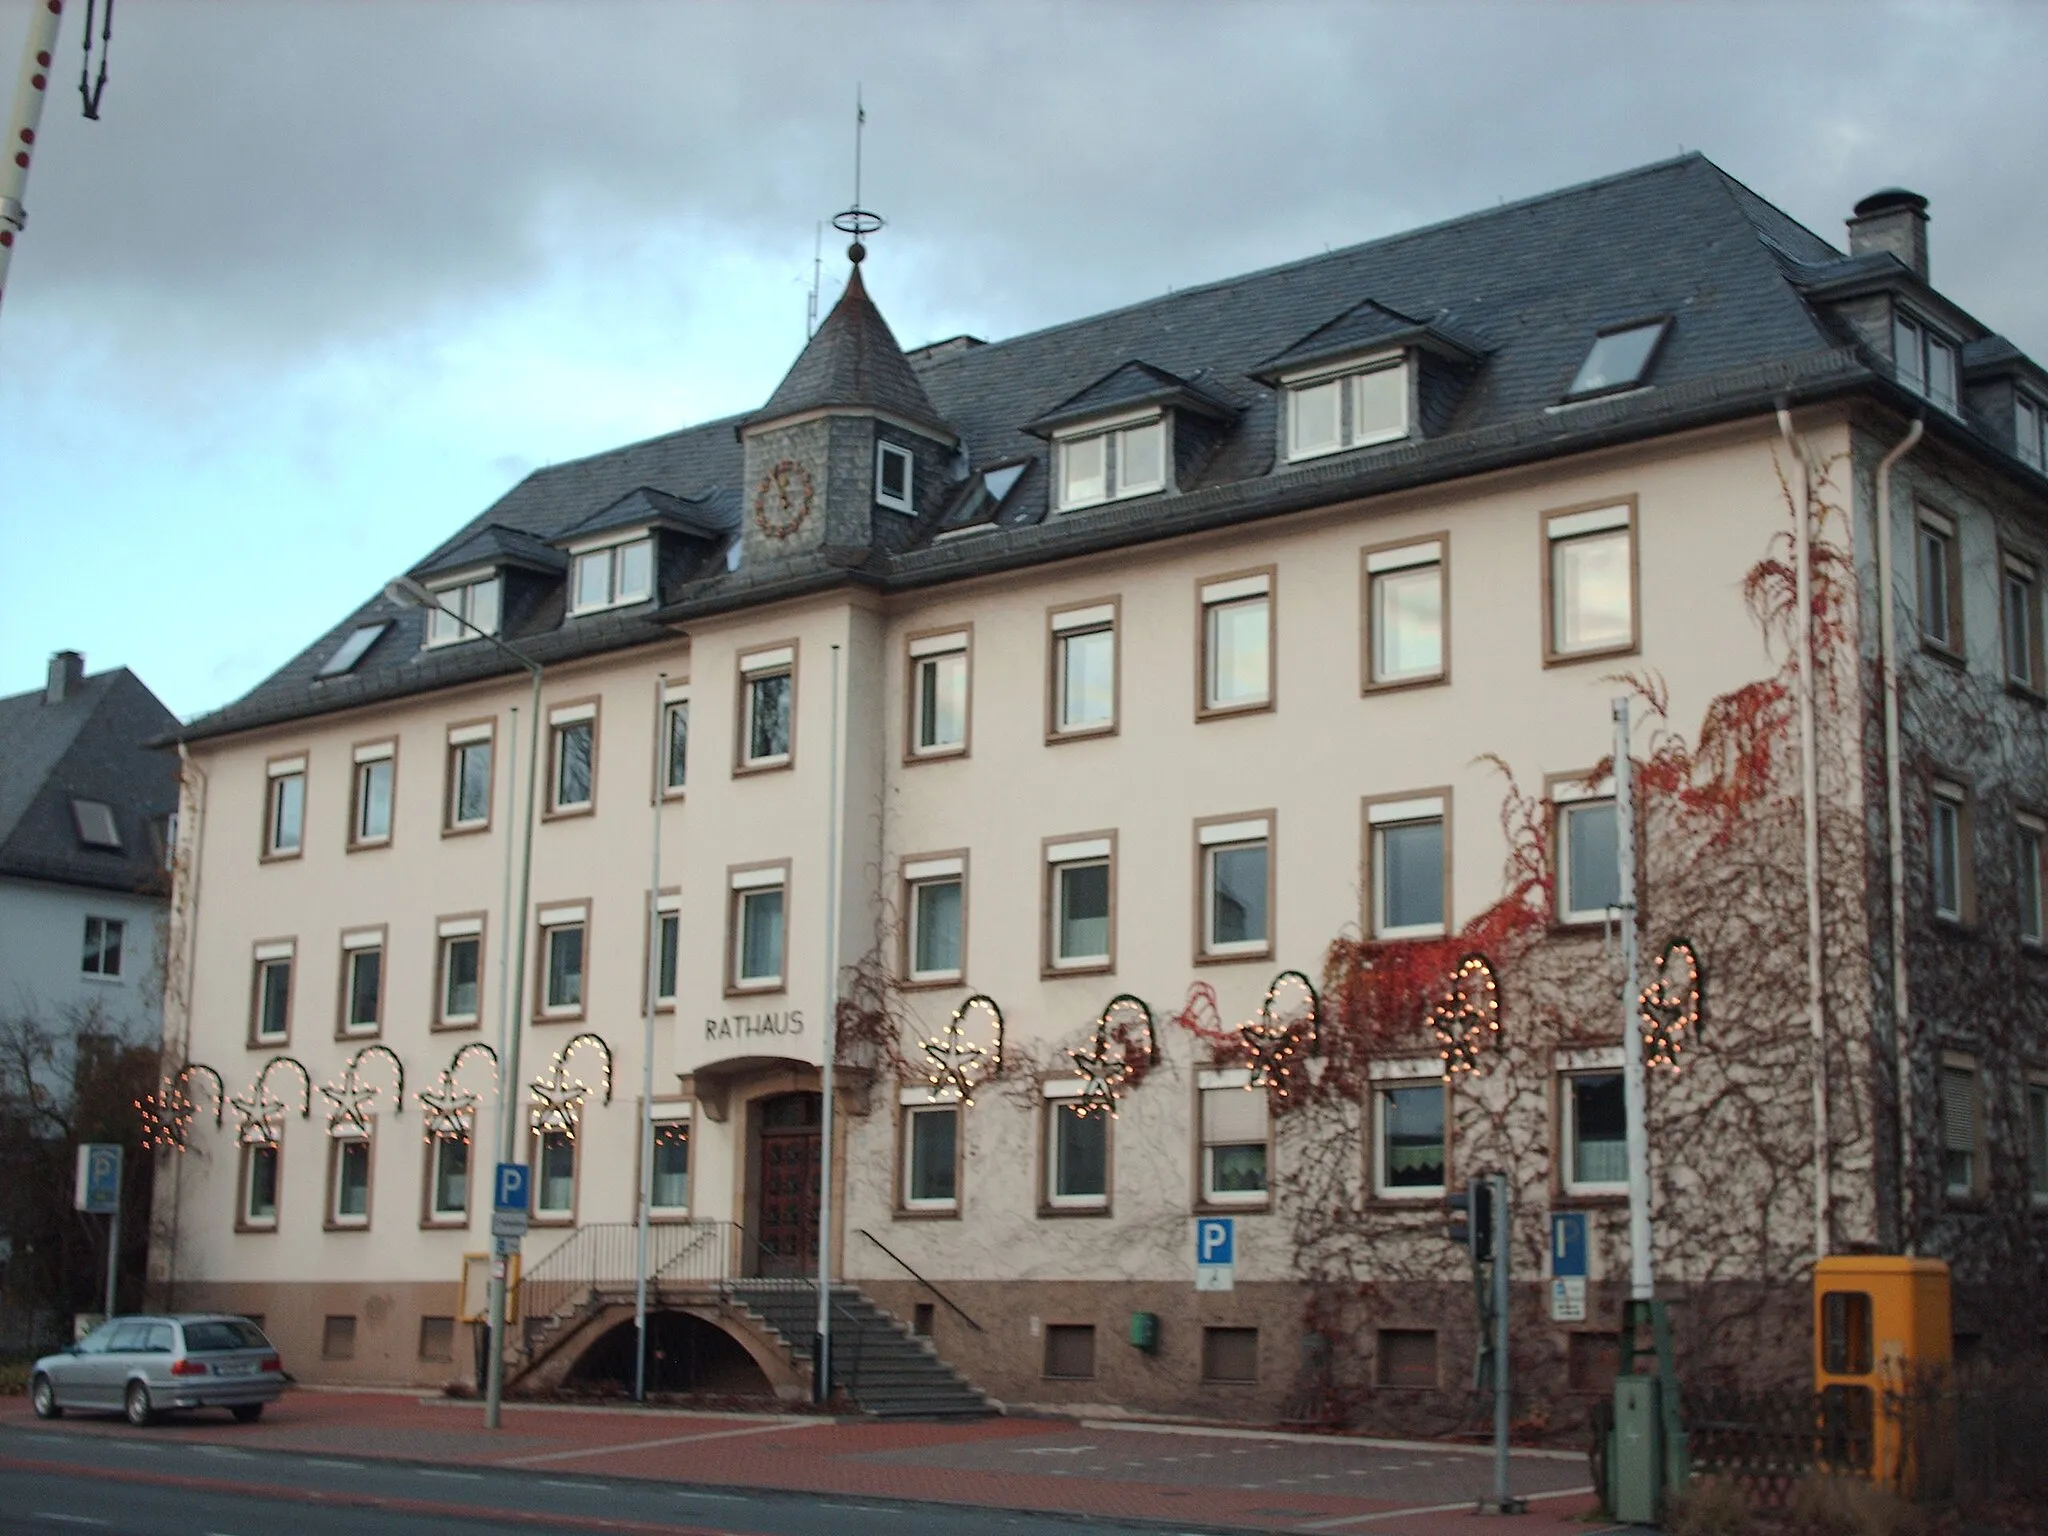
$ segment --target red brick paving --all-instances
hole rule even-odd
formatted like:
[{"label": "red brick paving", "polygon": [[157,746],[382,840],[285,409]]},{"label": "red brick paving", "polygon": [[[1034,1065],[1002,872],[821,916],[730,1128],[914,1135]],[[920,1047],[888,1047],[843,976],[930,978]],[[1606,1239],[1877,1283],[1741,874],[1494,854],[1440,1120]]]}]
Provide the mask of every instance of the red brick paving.
[{"label": "red brick paving", "polygon": [[[174,1419],[147,1433],[186,1441],[304,1454],[514,1467],[563,1475],[620,1476],[718,1486],[922,1501],[1272,1531],[1386,1532],[1398,1536],[1477,1536],[1487,1522],[1472,1513],[1473,1501],[1491,1488],[1492,1461],[1465,1448],[1170,1430],[1147,1432],[1040,1419],[995,1419],[966,1423],[888,1422],[507,1404],[501,1431],[485,1431],[481,1405],[393,1393],[302,1390],[291,1393],[254,1426],[234,1425],[215,1415]],[[1588,1531],[1585,1461],[1519,1454],[1513,1468],[1517,1493],[1550,1493],[1512,1526],[1513,1536],[1557,1536]],[[87,1433],[136,1434],[117,1420],[70,1416],[63,1427]],[[30,1417],[24,1400],[0,1409],[0,1425],[19,1426]]]}]

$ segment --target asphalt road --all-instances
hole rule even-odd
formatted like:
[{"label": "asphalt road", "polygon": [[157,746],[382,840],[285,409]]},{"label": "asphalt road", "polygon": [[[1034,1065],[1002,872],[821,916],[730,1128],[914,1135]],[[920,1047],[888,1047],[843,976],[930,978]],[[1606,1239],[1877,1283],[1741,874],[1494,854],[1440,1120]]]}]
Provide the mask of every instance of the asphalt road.
[{"label": "asphalt road", "polygon": [[252,1451],[150,1438],[67,1433],[56,1428],[0,1432],[0,1532],[116,1536],[378,1536],[554,1532],[667,1533],[674,1536],[1071,1536],[1158,1536],[1162,1528],[946,1506],[691,1487],[638,1481]]}]

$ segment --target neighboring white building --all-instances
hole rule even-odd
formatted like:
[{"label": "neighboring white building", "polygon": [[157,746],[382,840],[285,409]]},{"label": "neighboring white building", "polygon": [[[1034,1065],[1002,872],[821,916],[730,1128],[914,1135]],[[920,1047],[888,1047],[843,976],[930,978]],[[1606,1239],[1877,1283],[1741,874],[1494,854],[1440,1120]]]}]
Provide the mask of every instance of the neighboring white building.
[{"label": "neighboring white building", "polygon": [[179,786],[175,754],[149,744],[176,729],[177,719],[125,668],[87,676],[79,653],[66,651],[53,656],[45,689],[0,700],[0,1017],[29,1019],[63,1036],[83,1028],[148,1043],[161,1032],[160,930],[167,907],[169,848]]},{"label": "neighboring white building", "polygon": [[[306,1379],[434,1382],[452,1375],[486,1236],[499,1019],[517,987],[538,1202],[524,1292],[538,1380],[612,1349],[637,1186],[645,979],[654,972],[654,1264],[683,1346],[790,1388],[796,1363],[728,1282],[811,1265],[829,1163],[836,1269],[998,1399],[1261,1418],[1287,1413],[1318,1370],[1304,1310],[1339,1279],[1378,1309],[1345,1333],[1365,1375],[1424,1419],[1460,1388],[1464,1294],[1439,1221],[1444,1191],[1498,1158],[1514,1169],[1534,1255],[1548,1210],[1584,1211],[1594,1235],[1591,1309],[1548,1330],[1561,1396],[1598,1372],[1619,1271],[1618,1006],[1599,926],[1619,894],[1607,758],[1615,673],[1658,678],[1677,730],[1786,664],[1745,604],[1745,583],[1789,536],[1782,402],[1834,504],[1840,627],[1821,669],[1849,694],[1818,721],[1828,816],[1854,828],[1829,854],[1825,1121],[1790,1165],[1825,1147],[1828,1242],[1968,1249],[1977,1230],[2021,1231],[2048,1167],[2048,1042],[2019,982],[2005,982],[2002,1035],[1928,987],[1891,1035],[1882,773],[1863,765],[1880,702],[1856,663],[1877,654],[1874,470],[1914,416],[1926,431],[1893,487],[1909,682],[1982,673],[2007,753],[1930,739],[1931,716],[1908,715],[1913,944],[1993,948],[2023,972],[2041,938],[2040,562],[2048,553],[2041,433],[2048,378],[1926,285],[1923,205],[1901,194],[1865,206],[1845,256],[1694,156],[990,346],[964,338],[903,354],[866,293],[862,269],[764,408],[535,473],[412,569],[446,615],[373,599],[244,699],[188,726],[172,1052],[219,1073],[232,1099],[217,1130],[208,1089],[160,1195],[156,1271],[178,1301],[258,1313]],[[1244,1031],[1283,971],[1323,982],[1348,934],[1392,973],[1422,955],[1435,970],[1392,1021],[1328,1018],[1324,1073],[1353,1072],[1344,1102],[1297,1121],[1245,1085]],[[1503,910],[1503,865],[1533,845],[1549,852],[1503,981],[1503,1065],[1449,1087],[1421,1007]],[[1782,1015],[1742,984],[1762,954],[1708,953],[1730,1011],[1700,1031],[1698,1083],[1745,1030],[1791,1064],[1759,1091],[1796,1138],[1812,1101],[1796,919]],[[527,675],[448,614],[502,638],[544,667],[542,777],[529,912],[506,911],[526,746]],[[1782,1288],[1817,1241],[1813,1178],[1760,1205],[1756,1280]],[[1195,1216],[1235,1220],[1234,1289],[1194,1289]],[[1663,1216],[1702,1199],[1687,1160],[1712,1134],[1673,1135],[1653,1147]],[[845,1033],[831,1157],[820,1139],[822,1040],[836,984]],[[1497,757],[1541,803],[1538,845],[1509,837]],[[1726,1277],[1677,1220],[1665,1275],[1694,1288]],[[1335,1149],[1350,1255],[1337,1264],[1315,1208]],[[1914,1076],[1904,1127],[1877,1084],[1894,1048]],[[1785,1161],[1774,1145],[1731,1149],[1736,1179]],[[958,1063],[973,1105],[930,1077]]]}]

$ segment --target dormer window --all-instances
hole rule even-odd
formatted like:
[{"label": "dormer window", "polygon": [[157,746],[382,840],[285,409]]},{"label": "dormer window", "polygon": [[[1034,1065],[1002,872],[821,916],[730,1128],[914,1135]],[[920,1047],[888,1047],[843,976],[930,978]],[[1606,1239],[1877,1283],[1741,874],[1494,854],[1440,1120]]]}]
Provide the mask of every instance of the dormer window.
[{"label": "dormer window", "polygon": [[1055,440],[1058,460],[1059,509],[1063,511],[1162,491],[1166,485],[1165,419],[1156,413],[1140,419],[1080,428]]},{"label": "dormer window", "polygon": [[426,644],[430,647],[452,644],[473,639],[480,632],[487,635],[497,633],[500,608],[500,578],[495,574],[455,585],[433,588],[436,607],[429,611]]},{"label": "dormer window", "polygon": [[579,614],[647,601],[653,594],[653,540],[644,535],[632,541],[576,554],[573,561],[571,611]]},{"label": "dormer window", "polygon": [[1575,399],[1632,389],[1642,385],[1671,326],[1668,317],[1633,323],[1598,332],[1571,385],[1566,398]]},{"label": "dormer window", "polygon": [[1286,398],[1288,459],[1301,460],[1402,439],[1409,435],[1409,372],[1405,355],[1398,355],[1282,380]]},{"label": "dormer window", "polygon": [[914,515],[913,484],[913,456],[909,450],[894,444],[880,442],[877,446],[875,500],[883,507]]},{"label": "dormer window", "polygon": [[1957,410],[1957,352],[1953,344],[1932,331],[1916,319],[1895,312],[1893,324],[1893,356],[1895,375],[1900,384],[1944,410],[1954,414]]},{"label": "dormer window", "polygon": [[2023,462],[2038,471],[2048,467],[2048,411],[2027,396],[2019,395],[2015,403],[2015,423],[2016,453]]}]

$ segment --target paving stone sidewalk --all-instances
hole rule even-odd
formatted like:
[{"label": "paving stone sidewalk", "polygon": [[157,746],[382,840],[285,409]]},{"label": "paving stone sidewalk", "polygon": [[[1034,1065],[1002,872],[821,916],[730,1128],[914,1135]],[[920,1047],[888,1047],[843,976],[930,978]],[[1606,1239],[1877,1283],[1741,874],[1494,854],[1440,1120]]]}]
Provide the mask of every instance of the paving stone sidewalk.
[{"label": "paving stone sidewalk", "polygon": [[[646,1479],[720,1487],[910,1500],[1243,1530],[1485,1536],[1501,1524],[1472,1511],[1492,1486],[1492,1458],[1468,1447],[1151,1425],[1008,1418],[965,1423],[874,1422],[793,1415],[730,1415],[617,1408],[508,1404],[500,1431],[485,1430],[481,1405],[397,1392],[300,1390],[291,1393],[255,1425],[237,1425],[215,1415],[175,1420],[139,1433],[114,1419],[66,1417],[66,1431],[122,1435],[142,1433],[206,1446]],[[1514,1490],[1532,1498],[1530,1513],[1508,1523],[1512,1536],[1583,1536],[1598,1529],[1583,1457],[1519,1451],[1513,1461]],[[0,1423],[16,1425],[30,1418],[24,1400],[0,1410]]]}]

